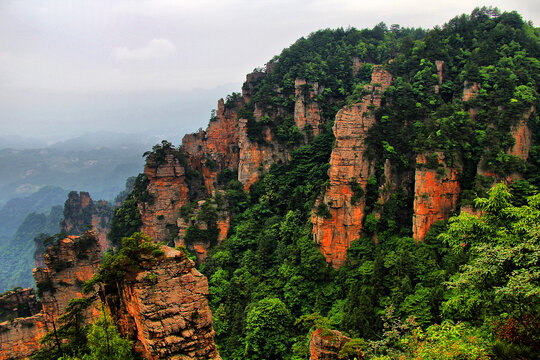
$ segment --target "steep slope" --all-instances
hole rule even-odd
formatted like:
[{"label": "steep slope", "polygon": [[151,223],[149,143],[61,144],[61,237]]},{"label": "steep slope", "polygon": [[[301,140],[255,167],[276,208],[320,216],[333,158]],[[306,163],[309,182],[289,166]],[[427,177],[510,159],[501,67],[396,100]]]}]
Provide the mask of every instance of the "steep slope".
[{"label": "steep slope", "polygon": [[[331,156],[329,174],[330,182],[320,201],[316,202],[312,218],[314,240],[319,244],[320,248],[328,263],[337,268],[343,265],[346,260],[346,252],[352,242],[360,237],[365,214],[366,199],[365,194],[368,180],[375,174],[374,160],[367,157],[367,146],[366,139],[369,130],[375,121],[375,109],[381,105],[381,94],[391,83],[392,76],[380,66],[375,66],[372,74],[371,85],[366,87],[366,94],[362,103],[351,105],[340,110],[336,116],[333,129],[336,140]],[[329,214],[321,214],[321,208],[329,208]]]},{"label": "steep slope", "polygon": [[218,353],[213,339],[212,316],[207,302],[208,286],[206,278],[194,268],[194,263],[179,251],[163,246],[164,255],[155,261],[144,261],[137,273],[132,273],[117,287],[107,287],[104,295],[105,301],[122,333],[135,341],[135,348],[145,359],[221,359]]}]

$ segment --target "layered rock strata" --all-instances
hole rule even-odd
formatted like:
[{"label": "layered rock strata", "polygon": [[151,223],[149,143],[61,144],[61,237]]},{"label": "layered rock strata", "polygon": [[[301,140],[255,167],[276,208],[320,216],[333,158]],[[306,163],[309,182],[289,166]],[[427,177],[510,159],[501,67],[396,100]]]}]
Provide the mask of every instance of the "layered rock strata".
[{"label": "layered rock strata", "polygon": [[194,263],[185,257],[183,253],[163,245],[164,255],[156,260],[143,262],[138,273],[131,274],[114,289],[108,289],[104,295],[105,301],[122,334],[135,341],[135,349],[146,359],[181,359],[185,360],[220,359],[213,338],[212,316],[207,302],[208,288],[207,279],[194,268]]},{"label": "layered rock strata", "polygon": [[41,311],[41,304],[37,299],[34,288],[20,289],[20,288],[5,293],[0,296],[0,323],[5,321],[23,317],[28,317],[36,314]]},{"label": "layered rock strata", "polygon": [[[343,265],[346,260],[346,251],[352,242],[360,237],[363,221],[365,217],[365,199],[364,195],[368,181],[374,174],[374,163],[364,154],[367,149],[366,138],[369,130],[375,122],[373,110],[381,104],[381,92],[391,84],[392,76],[380,66],[375,66],[373,70],[371,85],[367,87],[368,93],[363,97],[363,102],[341,109],[336,116],[333,129],[335,137],[335,145],[331,154],[329,173],[329,183],[323,196],[317,201],[312,215],[313,235],[328,263],[337,268]],[[317,209],[328,208],[329,214],[323,214]]]}]

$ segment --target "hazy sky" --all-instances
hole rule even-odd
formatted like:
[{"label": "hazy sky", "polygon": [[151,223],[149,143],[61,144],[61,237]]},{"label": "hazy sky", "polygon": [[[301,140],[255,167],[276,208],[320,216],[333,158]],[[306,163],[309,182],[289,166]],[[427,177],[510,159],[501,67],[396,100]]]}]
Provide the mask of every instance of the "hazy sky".
[{"label": "hazy sky", "polygon": [[[430,28],[462,13],[470,13],[474,7],[486,4],[475,0],[434,1],[358,0],[110,0],[0,0],[0,117],[1,133],[53,138],[67,137],[86,132],[107,129],[115,131],[161,133],[173,136],[205,126],[217,99],[233,91],[239,91],[246,74],[256,67],[261,66],[300,37],[321,28],[352,27],[360,28],[371,27],[382,21],[388,24]],[[536,0],[498,0],[487,4],[504,10],[517,10],[526,19],[540,25],[540,2]]]}]

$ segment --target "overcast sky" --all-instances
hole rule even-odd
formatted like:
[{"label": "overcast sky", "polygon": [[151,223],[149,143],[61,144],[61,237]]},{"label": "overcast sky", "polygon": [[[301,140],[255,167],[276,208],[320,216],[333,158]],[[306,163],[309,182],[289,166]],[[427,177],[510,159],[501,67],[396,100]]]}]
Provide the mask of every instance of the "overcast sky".
[{"label": "overcast sky", "polygon": [[[58,139],[104,129],[129,132],[144,132],[178,137],[182,133],[206,126],[211,111],[218,99],[233,91],[239,91],[247,73],[262,65],[300,37],[322,28],[350,27],[370,28],[382,21],[388,24],[428,28],[442,24],[458,14],[471,12],[474,7],[487,4],[476,0],[430,1],[418,0],[221,0],[63,0],[0,0],[0,123],[3,135],[11,134]],[[526,19],[540,25],[540,0],[498,0],[489,4],[503,10],[517,10]],[[168,138],[177,144],[180,140]]]}]

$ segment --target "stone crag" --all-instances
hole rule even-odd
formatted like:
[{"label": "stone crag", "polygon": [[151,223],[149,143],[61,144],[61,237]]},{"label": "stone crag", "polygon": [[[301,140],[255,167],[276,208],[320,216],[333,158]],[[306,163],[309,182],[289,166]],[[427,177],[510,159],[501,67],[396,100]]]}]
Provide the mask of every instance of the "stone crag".
[{"label": "stone crag", "polygon": [[[53,323],[57,324],[60,316],[64,314],[64,310],[72,298],[82,297],[81,289],[82,283],[90,279],[98,269],[101,253],[96,234],[90,233],[82,237],[70,236],[61,240],[55,245],[48,248],[43,256],[45,267],[34,269],[34,276],[40,297],[42,310],[28,317],[16,318],[11,322],[0,323],[0,360],[15,359],[25,359],[41,347],[39,341],[45,334],[53,329]],[[29,290],[21,302],[35,301],[34,292]],[[85,314],[88,321],[98,314],[90,310]]]},{"label": "stone crag", "polygon": [[185,170],[172,150],[167,152],[163,160],[159,161],[149,156],[145,168],[145,174],[148,180],[148,185],[146,189],[153,199],[147,202],[139,202],[139,210],[141,214],[142,226],[141,231],[148,235],[156,241],[162,241],[168,243],[172,241],[171,237],[175,237],[174,232],[180,208],[188,201],[188,195],[189,189],[186,183],[185,176]]},{"label": "stone crag", "polygon": [[330,182],[323,195],[315,205],[315,209],[326,206],[330,213],[325,216],[314,210],[312,215],[313,235],[328,263],[335,267],[343,266],[346,259],[346,251],[352,242],[359,238],[365,214],[365,193],[367,182],[374,173],[374,163],[364,155],[367,148],[365,140],[370,127],[375,123],[375,118],[372,110],[381,105],[381,92],[391,84],[391,75],[380,66],[375,66],[373,70],[371,85],[367,87],[367,95],[363,97],[363,102],[341,109],[336,116],[333,129],[336,140],[331,156],[329,174]]},{"label": "stone crag", "polygon": [[5,293],[0,296],[0,322],[17,318],[33,316],[41,311],[41,304],[37,299],[34,288],[21,289],[19,288]]},{"label": "stone crag", "polygon": [[98,201],[93,201],[88,192],[82,192],[71,191],[64,205],[64,218],[61,224],[61,231],[70,235],[82,235],[91,228],[95,231],[102,253],[108,249],[110,245],[107,241],[106,236],[110,229],[110,221],[112,217],[113,208],[107,202],[102,200]]},{"label": "stone crag", "polygon": [[212,316],[207,302],[208,288],[207,279],[194,268],[194,263],[185,257],[182,252],[163,246],[164,256],[154,261],[143,262],[139,271],[126,277],[117,288],[105,290],[103,297],[121,333],[134,341],[136,350],[146,359],[194,359],[220,359],[213,338]]},{"label": "stone crag", "polygon": [[[415,195],[413,207],[414,211],[413,222],[413,237],[417,242],[423,241],[428,230],[435,221],[442,220],[448,220],[454,210],[456,210],[461,190],[459,179],[459,175],[462,170],[460,165],[448,166],[445,160],[445,157],[440,151],[430,155],[423,154],[419,154],[416,159],[415,186]],[[429,156],[435,157],[433,168],[427,165]]]}]

